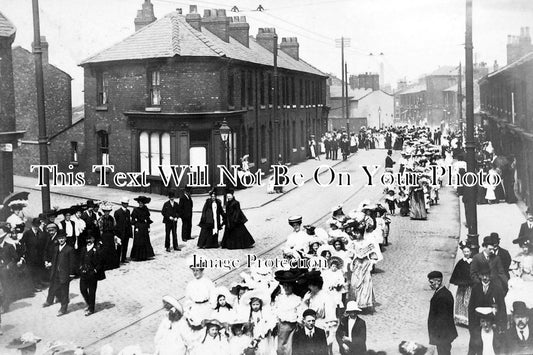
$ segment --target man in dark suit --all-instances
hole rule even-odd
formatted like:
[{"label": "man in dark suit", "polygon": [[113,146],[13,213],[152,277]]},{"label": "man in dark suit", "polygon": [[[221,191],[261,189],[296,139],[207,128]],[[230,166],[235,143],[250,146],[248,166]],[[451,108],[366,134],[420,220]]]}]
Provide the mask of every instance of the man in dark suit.
[{"label": "man in dark suit", "polygon": [[491,278],[491,271],[489,266],[485,264],[479,271],[480,278],[481,282],[474,284],[468,306],[469,331],[470,335],[469,348],[468,355],[474,355],[481,354],[483,346],[481,335],[480,315],[475,310],[479,307],[491,307],[496,309],[495,316],[495,324],[499,327],[498,332],[506,328],[507,316],[504,297],[504,293],[499,283],[493,282]]},{"label": "man in dark suit", "polygon": [[42,263],[45,268],[44,273],[46,282],[50,282],[51,269],[48,267],[46,267],[47,262],[49,262],[53,257],[55,250],[58,245],[58,235],[63,234],[64,236],[64,231],[59,231],[57,225],[53,223],[49,223],[46,227],[46,233],[45,235],[43,257]]},{"label": "man in dark suit", "polygon": [[529,321],[531,312],[523,301],[513,302],[513,310],[512,315],[513,321],[510,328],[507,333],[506,341],[507,353],[510,354],[517,354],[522,355],[529,354],[533,354],[533,328],[529,326]]},{"label": "man in dark suit", "polygon": [[54,297],[57,297],[61,305],[58,315],[59,316],[66,314],[69,301],[69,285],[72,278],[74,278],[75,259],[74,250],[70,246],[66,244],[66,237],[63,233],[57,235],[58,245],[54,249],[51,259],[45,262],[45,266],[51,270],[50,286],[48,291],[48,295],[43,307],[47,307],[53,304],[54,300]]},{"label": "man in dark suit", "polygon": [[25,231],[22,236],[20,243],[25,248],[25,258],[33,283],[34,289],[39,292],[42,287],[41,283],[42,279],[42,272],[44,252],[44,244],[45,240],[41,239],[44,235],[38,231],[41,223],[40,218],[34,218],[31,224],[31,228]]},{"label": "man in dark suit", "polygon": [[339,326],[336,332],[336,337],[339,347],[340,353],[343,355],[365,355],[367,351],[366,344],[366,325],[365,321],[357,316],[357,313],[361,311],[356,302],[354,301],[348,301],[345,311],[347,315],[341,318]]},{"label": "man in dark suit", "polygon": [[96,211],[98,207],[93,200],[88,200],[86,204],[86,210],[82,213],[81,218],[86,224],[86,235],[93,235],[96,241],[100,241],[100,234],[98,225],[97,220],[98,220],[98,216]]},{"label": "man in dark suit", "polygon": [[172,241],[173,249],[178,251],[181,249],[178,247],[177,234],[177,223],[179,216],[179,208],[178,203],[174,201],[175,197],[174,191],[169,191],[168,196],[169,200],[164,203],[161,212],[163,216],[163,222],[165,225],[165,250],[170,253],[170,235],[172,232]]},{"label": "man in dark suit", "polygon": [[121,208],[117,209],[114,213],[114,217],[116,222],[116,226],[117,234],[121,241],[117,255],[120,259],[120,262],[125,263],[127,262],[126,257],[128,246],[129,240],[132,236],[131,214],[128,208],[129,204],[129,200],[126,196],[121,199]]},{"label": "man in dark suit", "polygon": [[392,171],[393,167],[395,163],[395,162],[392,158],[392,150],[389,149],[387,153],[387,156],[385,160],[385,170],[388,171]]},{"label": "man in dark suit", "polygon": [[447,355],[451,354],[452,341],[458,336],[454,321],[454,300],[452,294],[443,284],[443,274],[439,271],[433,271],[428,274],[428,279],[431,289],[435,291],[433,297],[431,298],[428,319],[429,344],[436,346],[438,355]]},{"label": "man in dark suit", "polygon": [[94,243],[94,236],[90,235],[87,239],[87,245],[80,252],[80,266],[79,270],[80,278],[80,291],[88,307],[85,312],[85,316],[89,316],[95,312],[95,299],[98,281],[105,279],[104,268],[101,259],[101,255],[99,250]]},{"label": "man in dark suit", "polygon": [[334,132],[332,137],[331,140],[331,159],[333,160],[337,160],[338,158],[338,152],[339,144],[339,140],[337,139],[336,132]]},{"label": "man in dark suit", "polygon": [[315,327],[316,313],[313,309],[306,309],[303,314],[303,327],[298,327],[293,335],[292,346],[292,355],[328,355],[328,348],[326,335],[323,329]]},{"label": "man in dark suit", "polygon": [[182,240],[185,241],[192,239],[191,237],[192,223],[193,205],[193,201],[190,192],[190,188],[186,187],[183,191],[179,199],[179,215],[182,220]]},{"label": "man in dark suit", "polygon": [[526,222],[521,225],[518,237],[518,239],[528,239],[532,244],[533,242],[533,208],[529,207],[526,212],[526,218],[527,218]]},{"label": "man in dark suit", "polygon": [[500,247],[500,238],[498,233],[494,232],[490,234],[490,236],[494,241],[495,242],[494,247],[494,255],[498,256],[500,259],[503,268],[507,278],[508,279],[510,278],[509,269],[512,259],[509,252],[505,249]]},{"label": "man in dark suit", "polygon": [[500,285],[506,295],[508,289],[507,284],[508,280],[500,258],[494,254],[495,245],[496,243],[492,237],[488,236],[483,239],[482,247],[484,249],[472,258],[470,270],[471,277],[474,283],[481,283],[480,270],[484,269],[488,266],[490,270],[492,282]]},{"label": "man in dark suit", "polygon": [[73,248],[75,247],[77,237],[76,226],[75,222],[71,220],[72,212],[73,214],[72,210],[68,209],[64,211],[64,215],[65,219],[64,220],[60,222],[61,229],[64,231],[67,238],[67,244]]}]

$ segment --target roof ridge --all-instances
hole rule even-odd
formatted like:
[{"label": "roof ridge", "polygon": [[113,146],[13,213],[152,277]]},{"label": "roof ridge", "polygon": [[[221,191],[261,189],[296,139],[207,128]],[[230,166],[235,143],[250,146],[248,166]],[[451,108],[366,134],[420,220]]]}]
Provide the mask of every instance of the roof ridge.
[{"label": "roof ridge", "polygon": [[[197,30],[188,23],[185,19],[183,15],[178,15],[180,14],[174,13],[179,20],[181,20],[181,22],[193,35],[219,56],[226,56],[226,54],[223,50],[219,48],[206,37],[202,32]],[[205,28],[203,29],[211,33],[211,32]]]},{"label": "roof ridge", "polygon": [[156,20],[149,24],[134,32],[128,36],[117,41],[111,45],[94,54],[89,57],[88,57],[81,61],[78,65],[80,66],[80,65],[90,61],[106,51],[107,51],[122,43],[135,36],[136,36],[150,28],[164,19],[169,18],[170,18],[176,13],[172,12],[168,14],[167,14],[161,18]]},{"label": "roof ridge", "polygon": [[179,22],[176,16],[172,16],[171,18],[172,30],[172,40],[171,38],[172,44],[172,49],[175,55],[180,55],[181,51],[179,40],[179,32],[180,34],[179,27]]}]

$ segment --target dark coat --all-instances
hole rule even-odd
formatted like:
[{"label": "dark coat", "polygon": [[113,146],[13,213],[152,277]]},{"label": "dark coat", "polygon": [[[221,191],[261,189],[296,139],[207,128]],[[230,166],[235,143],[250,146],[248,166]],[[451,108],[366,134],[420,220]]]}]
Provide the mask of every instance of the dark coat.
[{"label": "dark coat", "polygon": [[489,266],[491,274],[491,280],[495,282],[500,284],[505,291],[507,288],[507,277],[500,258],[495,255],[490,255],[488,261],[483,252],[479,252],[479,253],[473,256],[471,265],[470,269],[471,277],[475,283],[480,283],[480,270],[481,270]]},{"label": "dark coat", "polygon": [[387,156],[385,160],[385,168],[393,168],[393,166],[395,163],[395,161],[389,156]]},{"label": "dark coat", "polygon": [[511,264],[512,259],[508,250],[504,249],[500,247],[498,250],[496,254],[500,259],[503,268],[507,278],[507,281],[510,277],[509,272],[509,268]]},{"label": "dark coat", "polygon": [[190,195],[186,196],[185,193],[179,198],[178,206],[179,208],[179,215],[183,218],[190,218],[192,217],[193,209],[193,201]]},{"label": "dark coat", "polygon": [[516,327],[513,323],[507,332],[505,341],[506,345],[506,354],[515,354],[520,355],[533,354],[533,325],[531,321],[529,323],[529,335],[528,340],[524,341],[519,337],[517,332]]},{"label": "dark coat", "polygon": [[485,295],[483,292],[483,287],[481,283],[478,283],[473,286],[468,307],[468,312],[469,326],[472,330],[480,327],[480,318],[474,310],[478,307],[491,307],[495,304],[497,308],[496,317],[496,323],[501,328],[505,329],[507,318],[506,308],[503,289],[498,284],[491,282]]},{"label": "dark coat", "polygon": [[170,201],[166,201],[163,205],[161,213],[162,213],[163,217],[163,223],[167,223],[171,222],[170,217],[178,218],[179,216],[179,206],[177,201],[174,201],[173,205],[171,205]]},{"label": "dark coat", "polygon": [[45,236],[40,233],[38,229],[36,234],[31,228],[24,232],[20,242],[24,246],[25,252],[25,258],[26,262],[30,265],[37,266],[43,266],[44,244],[45,240],[41,239]]},{"label": "dark coat", "polygon": [[116,224],[116,230],[117,234],[121,239],[128,238],[132,238],[132,231],[131,214],[129,209],[123,210],[123,208],[120,208],[114,212],[114,216]]},{"label": "dark coat", "polygon": [[[68,221],[71,223],[72,229],[73,232],[72,237],[75,237],[76,235],[76,226],[75,222],[71,220],[72,221]],[[67,221],[65,220],[61,221],[60,223],[62,227],[62,230],[66,232],[66,225]]]},{"label": "dark coat", "polygon": [[52,237],[48,232],[46,235],[46,239],[44,242],[44,253],[43,257],[44,261],[52,262],[52,259],[54,255],[56,249],[58,245],[58,236],[65,233],[63,232],[65,231],[59,230],[57,234],[52,238]]},{"label": "dark coat", "polygon": [[101,253],[100,249],[95,246],[88,252],[86,247],[80,250],[80,263],[79,272],[80,278],[85,279],[94,279],[101,280],[105,279],[104,267]]},{"label": "dark coat", "polygon": [[351,336],[352,342],[345,342],[349,347],[350,351],[345,352],[342,346],[343,342],[341,338],[349,336],[348,331],[348,321],[349,317],[345,316],[346,317],[341,318],[339,326],[336,332],[336,338],[339,345],[339,350],[342,355],[365,355],[367,351],[366,344],[366,324],[364,320],[358,317],[351,331]]},{"label": "dark coat", "polygon": [[75,257],[74,250],[70,246],[65,244],[61,252],[59,249],[59,245],[55,247],[51,262],[52,262],[51,271],[51,281],[57,276],[61,285],[70,281],[70,275],[73,275],[75,272]]},{"label": "dark coat", "polygon": [[533,228],[530,228],[529,229],[527,221],[520,226],[520,229],[518,237],[519,238],[525,238],[529,239],[529,241],[533,243]]},{"label": "dark coat", "polygon": [[325,331],[320,328],[315,327],[313,336],[312,338],[308,338],[303,327],[298,327],[293,336],[292,345],[292,355],[328,355],[328,351],[327,340],[326,336]]},{"label": "dark coat", "polygon": [[472,285],[473,281],[470,275],[470,264],[463,259],[460,259],[455,266],[455,267],[450,278],[450,283],[459,286],[467,286]]},{"label": "dark coat", "polygon": [[431,299],[428,320],[429,344],[436,345],[447,344],[451,344],[458,335],[454,321],[454,300],[452,294],[445,286],[436,291]]},{"label": "dark coat", "polygon": [[212,203],[211,198],[208,198],[205,203],[203,208],[201,217],[199,225],[202,228],[213,229],[215,224],[214,218],[217,218],[217,224],[219,229],[222,229],[222,224],[225,219],[225,214],[220,200],[216,198],[217,212],[217,216],[213,216],[213,210],[211,207]]},{"label": "dark coat", "polygon": [[236,226],[245,224],[248,221],[247,218],[242,211],[240,207],[240,203],[234,199],[227,202],[226,209],[226,228],[231,229],[235,228]]}]

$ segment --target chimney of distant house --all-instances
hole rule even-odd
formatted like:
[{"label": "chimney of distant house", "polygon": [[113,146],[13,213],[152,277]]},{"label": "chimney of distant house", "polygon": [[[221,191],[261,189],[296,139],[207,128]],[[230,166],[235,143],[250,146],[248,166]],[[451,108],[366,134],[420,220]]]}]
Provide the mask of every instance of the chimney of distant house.
[{"label": "chimney of distant house", "polygon": [[135,27],[135,31],[137,31],[155,21],[157,18],[154,16],[153,5],[150,0],[145,0],[143,4],[142,5],[142,9],[137,11],[137,16],[134,21]]},{"label": "chimney of distant house", "polygon": [[176,13],[180,15],[182,15],[182,8],[176,8]]},{"label": "chimney of distant house", "polygon": [[520,27],[520,36],[508,35],[507,48],[507,64],[510,64],[533,50],[533,46],[531,42],[529,27]]},{"label": "chimney of distant house", "polygon": [[203,27],[214,34],[225,42],[229,42],[229,27],[230,19],[226,15],[225,9],[204,9],[204,16],[202,19],[202,27]]},{"label": "chimney of distant house", "polygon": [[186,15],[186,20],[188,24],[189,24],[195,29],[199,31],[201,30],[201,18],[200,14],[197,13],[197,6],[195,5],[190,5],[189,14]]},{"label": "chimney of distant house", "polygon": [[[273,52],[274,48],[274,36],[276,35],[275,28],[258,28],[258,33],[256,37],[256,41],[263,47],[267,49],[272,52]],[[277,43],[276,41],[276,45],[277,47]]]},{"label": "chimney of distant house", "polygon": [[493,71],[497,71],[499,68],[499,66],[497,60],[495,60],[493,66]]},{"label": "chimney of distant house", "polygon": [[[40,39],[41,44],[42,60],[43,64],[48,64],[49,62],[49,45],[47,41],[45,36],[41,36]],[[33,48],[34,43],[32,41],[31,47]]]},{"label": "chimney of distant house", "polygon": [[249,30],[250,26],[246,21],[246,16],[236,16],[230,17],[229,30],[229,36],[230,36],[246,47],[249,47]]},{"label": "chimney of distant house", "polygon": [[294,59],[298,61],[299,59],[299,44],[297,40],[297,37],[283,37],[280,46],[280,50],[292,57]]}]

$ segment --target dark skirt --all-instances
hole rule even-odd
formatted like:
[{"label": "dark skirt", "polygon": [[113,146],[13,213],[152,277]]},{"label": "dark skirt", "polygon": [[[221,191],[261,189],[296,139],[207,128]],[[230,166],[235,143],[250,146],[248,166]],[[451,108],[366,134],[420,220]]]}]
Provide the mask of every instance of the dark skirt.
[{"label": "dark skirt", "polygon": [[218,232],[214,234],[213,233],[213,228],[201,228],[201,229],[198,240],[198,245],[196,245],[200,248],[217,248],[219,247],[218,240]]},{"label": "dark skirt", "polygon": [[502,201],[500,200],[505,200],[505,194],[503,186],[503,184],[500,184],[496,186],[495,191],[496,198],[497,202]]},{"label": "dark skirt", "polygon": [[131,252],[131,259],[137,261],[142,261],[146,260],[155,256],[150,240],[147,224],[141,224],[136,226],[136,230],[137,229],[134,233],[134,237],[133,244]]},{"label": "dark skirt", "polygon": [[252,247],[254,245],[255,241],[247,229],[244,224],[241,224],[230,230],[225,230],[221,244],[221,248],[232,249],[244,249]]},{"label": "dark skirt", "polygon": [[103,232],[101,236],[102,247],[101,251],[102,255],[102,259],[104,266],[104,270],[109,270],[114,269],[119,267],[119,260],[117,256],[117,252],[114,240],[114,232]]}]

